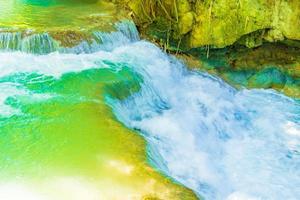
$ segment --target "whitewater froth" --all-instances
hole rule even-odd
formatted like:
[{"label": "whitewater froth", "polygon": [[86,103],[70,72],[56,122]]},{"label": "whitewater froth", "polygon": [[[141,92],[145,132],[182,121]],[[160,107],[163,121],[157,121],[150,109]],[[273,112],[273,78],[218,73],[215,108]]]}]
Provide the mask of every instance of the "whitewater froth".
[{"label": "whitewater froth", "polygon": [[206,199],[273,199],[300,199],[300,138],[298,134],[300,129],[300,106],[298,102],[270,90],[244,90],[238,91],[229,86],[221,80],[208,74],[188,71],[181,63],[160,52],[157,48],[147,43],[140,43],[123,49],[124,53],[130,55],[126,61],[143,76],[144,80],[141,91],[122,101],[111,99],[109,101],[119,119],[126,125],[141,132],[148,142],[148,153],[152,164],[164,173],[191,188]]},{"label": "whitewater froth", "polygon": [[[198,195],[212,200],[225,199],[231,200],[240,199],[300,199],[300,142],[299,131],[300,107],[299,102],[269,90],[236,90],[217,78],[207,74],[187,70],[179,61],[163,53],[156,46],[144,41],[139,41],[135,30],[122,27],[118,32],[111,35],[102,33],[97,34],[100,39],[107,41],[107,46],[86,47],[89,51],[81,51],[82,46],[67,52],[71,54],[55,53],[40,56],[18,52],[10,53],[0,53],[0,59],[7,61],[0,63],[0,78],[11,76],[18,73],[36,73],[58,79],[62,74],[80,71],[93,68],[110,67],[105,61],[125,64],[142,77],[141,90],[124,100],[117,100],[107,96],[107,102],[113,109],[116,115],[125,125],[138,131],[145,137],[148,143],[148,153],[151,163],[165,174],[194,190]],[[16,112],[5,104],[6,98],[16,95],[28,95],[27,92],[8,82],[2,81],[0,86],[11,89],[8,91],[0,90],[0,112],[12,113]],[[80,52],[95,52],[90,54],[73,54]]]}]

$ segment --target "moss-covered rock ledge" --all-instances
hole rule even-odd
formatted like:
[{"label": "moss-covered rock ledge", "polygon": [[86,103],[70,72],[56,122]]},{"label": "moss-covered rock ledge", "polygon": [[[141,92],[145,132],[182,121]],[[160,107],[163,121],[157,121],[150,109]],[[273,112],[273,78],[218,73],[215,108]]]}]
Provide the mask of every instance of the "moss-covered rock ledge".
[{"label": "moss-covered rock ledge", "polygon": [[291,97],[300,98],[300,78],[299,74],[300,52],[300,0],[294,0],[116,0],[122,8],[126,8],[135,21],[143,37],[155,42],[178,57],[183,59],[189,67],[200,69],[219,76],[236,87],[259,88],[271,88],[281,92]]},{"label": "moss-covered rock ledge", "polygon": [[270,42],[286,40],[300,40],[300,0],[116,0],[124,6],[128,7],[138,26],[151,37],[163,38],[172,47],[172,42],[176,43],[187,48],[193,48],[207,46],[220,48],[231,45],[237,41],[242,43],[249,47],[259,46],[265,40]]},{"label": "moss-covered rock ledge", "polygon": [[288,46],[288,45],[280,43],[265,43],[258,47],[250,49],[244,46],[236,45],[221,49],[215,49],[210,51],[209,57],[207,57],[207,49],[194,49],[188,52],[188,54],[178,54],[178,57],[185,61],[190,68],[195,69],[199,69],[218,76],[224,79],[224,80],[237,88],[262,88],[266,89],[271,88],[285,94],[285,95],[300,99],[300,48]]}]

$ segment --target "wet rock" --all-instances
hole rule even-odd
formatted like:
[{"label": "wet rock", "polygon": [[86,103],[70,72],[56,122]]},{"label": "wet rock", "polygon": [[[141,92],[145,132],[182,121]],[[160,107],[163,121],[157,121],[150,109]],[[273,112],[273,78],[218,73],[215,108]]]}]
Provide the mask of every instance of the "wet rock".
[{"label": "wet rock", "polygon": [[[261,45],[263,41],[275,42],[286,39],[296,40],[300,40],[300,1],[296,0],[285,1],[269,0],[203,0],[199,1],[191,0],[172,0],[160,1],[148,0],[144,1],[134,0],[130,1],[124,0],[119,0],[122,4],[127,5],[133,11],[137,24],[143,29],[150,24],[155,22],[157,18],[164,18],[172,23],[172,34],[174,39],[185,38],[183,45],[190,48],[209,46],[218,48],[222,48],[233,44],[244,36],[243,41],[246,46],[251,48]],[[263,34],[250,34],[259,32]]]}]

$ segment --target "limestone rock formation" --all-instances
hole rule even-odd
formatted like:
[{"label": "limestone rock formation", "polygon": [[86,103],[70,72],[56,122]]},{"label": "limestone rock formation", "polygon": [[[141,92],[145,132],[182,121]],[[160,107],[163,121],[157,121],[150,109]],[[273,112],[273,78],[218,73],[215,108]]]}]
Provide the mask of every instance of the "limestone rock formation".
[{"label": "limestone rock formation", "polygon": [[129,7],[132,12],[136,23],[143,29],[152,25],[152,29],[159,29],[155,32],[166,32],[167,37],[171,37],[174,40],[184,40],[185,47],[191,48],[207,46],[221,48],[231,45],[237,41],[249,47],[259,46],[264,41],[281,41],[286,39],[293,40],[300,40],[300,0],[116,0]]}]

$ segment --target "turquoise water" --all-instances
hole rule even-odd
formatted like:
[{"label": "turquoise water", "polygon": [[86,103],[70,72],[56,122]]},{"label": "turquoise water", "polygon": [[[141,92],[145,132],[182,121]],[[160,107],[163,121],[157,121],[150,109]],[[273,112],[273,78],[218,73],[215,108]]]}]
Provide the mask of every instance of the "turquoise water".
[{"label": "turquoise water", "polygon": [[195,199],[194,193],[181,185],[176,184],[152,169],[147,162],[144,140],[134,132],[122,125],[114,116],[105,99],[109,98],[124,99],[139,90],[142,80],[139,74],[131,68],[124,58],[129,57],[124,51],[128,45],[139,40],[135,26],[131,23],[126,22],[118,25],[118,32],[108,33],[97,33],[102,39],[101,43],[90,49],[92,53],[84,53],[78,54],[71,49],[68,54],[57,51],[49,54],[37,50],[37,54],[31,54],[27,52],[4,50],[0,54],[0,107],[0,199],[11,200],[27,199],[32,200],[73,200],[120,199],[125,200],[149,198],[170,199]]},{"label": "turquoise water", "polygon": [[[146,197],[164,199],[193,199],[193,194],[164,178],[147,166],[146,159],[158,170],[173,180],[193,190],[198,196],[208,200],[265,200],[300,199],[300,105],[298,101],[287,97],[272,90],[236,90],[218,78],[207,74],[189,70],[178,60],[164,53],[156,46],[146,41],[140,41],[135,28],[125,23],[117,26],[118,32],[110,33],[95,33],[103,42],[88,46],[80,45],[74,49],[52,49],[48,52],[30,51],[20,49],[16,52],[10,52],[6,49],[0,53],[0,68],[0,117],[1,149],[0,160],[1,164],[0,177],[5,184],[0,184],[1,198],[9,197],[39,199],[141,199]],[[139,132],[147,141],[147,159],[144,153],[144,142],[137,136]],[[117,122],[114,116],[126,126],[137,132],[131,131]],[[89,51],[81,51],[83,47]]]}]

